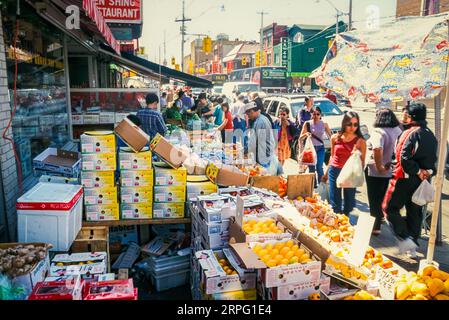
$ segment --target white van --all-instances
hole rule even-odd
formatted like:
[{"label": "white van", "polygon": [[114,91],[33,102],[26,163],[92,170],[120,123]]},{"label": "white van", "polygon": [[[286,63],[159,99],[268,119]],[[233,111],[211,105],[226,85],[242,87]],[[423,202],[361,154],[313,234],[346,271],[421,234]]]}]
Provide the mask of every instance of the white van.
[{"label": "white van", "polygon": [[228,99],[232,100],[236,92],[244,93],[251,92],[258,92],[260,91],[260,87],[258,84],[249,82],[228,82],[223,85],[222,94],[226,96]]}]

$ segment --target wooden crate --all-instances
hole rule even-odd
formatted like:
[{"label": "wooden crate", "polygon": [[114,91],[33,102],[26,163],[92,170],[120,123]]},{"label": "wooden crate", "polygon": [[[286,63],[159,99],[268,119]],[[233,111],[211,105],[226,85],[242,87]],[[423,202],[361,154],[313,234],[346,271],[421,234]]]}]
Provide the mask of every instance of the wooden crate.
[{"label": "wooden crate", "polygon": [[109,256],[109,227],[83,227],[80,231],[77,237],[72,245],[72,253],[93,252],[107,252]]}]

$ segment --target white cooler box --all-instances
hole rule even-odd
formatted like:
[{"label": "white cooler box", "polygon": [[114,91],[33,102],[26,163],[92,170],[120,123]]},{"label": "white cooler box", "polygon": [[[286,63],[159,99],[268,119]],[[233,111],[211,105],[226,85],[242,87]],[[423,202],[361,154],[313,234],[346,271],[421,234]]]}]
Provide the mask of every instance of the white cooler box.
[{"label": "white cooler box", "polygon": [[48,243],[53,245],[52,251],[65,252],[69,250],[73,242],[77,236],[82,226],[83,194],[83,186],[77,185],[42,183],[38,183],[35,187],[17,200],[18,230],[18,235],[19,241],[24,243],[37,242]]}]

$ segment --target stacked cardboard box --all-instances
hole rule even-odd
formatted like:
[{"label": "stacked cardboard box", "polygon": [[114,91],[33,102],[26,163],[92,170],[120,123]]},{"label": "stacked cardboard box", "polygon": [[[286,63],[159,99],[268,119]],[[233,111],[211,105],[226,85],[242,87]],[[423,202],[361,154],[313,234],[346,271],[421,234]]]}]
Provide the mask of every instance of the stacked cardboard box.
[{"label": "stacked cardboard box", "polygon": [[137,153],[129,148],[121,148],[119,155],[119,164],[121,179],[121,215],[122,219],[152,219],[153,215],[153,193],[154,179],[152,167],[152,153],[148,148],[144,148],[143,151]]},{"label": "stacked cardboard box", "polygon": [[186,187],[187,183],[187,171],[185,168],[173,169],[155,167],[154,172],[155,177],[154,196],[153,218],[157,219],[170,218],[176,218],[177,219],[185,217]]},{"label": "stacked cardboard box", "polygon": [[116,156],[116,142],[114,132],[105,132],[99,131],[97,132],[87,132],[81,136],[82,168],[81,177],[85,195],[84,199],[86,216],[86,221],[112,221],[119,220],[119,211],[117,187],[115,183],[115,173],[117,165]]},{"label": "stacked cardboard box", "polygon": [[193,246],[195,251],[204,250],[216,250],[226,248],[229,242],[229,232],[230,218],[235,215],[235,203],[230,196],[224,195],[210,195],[208,196],[199,196],[195,206],[191,206],[194,212],[191,212],[192,222],[192,239],[194,242]]}]

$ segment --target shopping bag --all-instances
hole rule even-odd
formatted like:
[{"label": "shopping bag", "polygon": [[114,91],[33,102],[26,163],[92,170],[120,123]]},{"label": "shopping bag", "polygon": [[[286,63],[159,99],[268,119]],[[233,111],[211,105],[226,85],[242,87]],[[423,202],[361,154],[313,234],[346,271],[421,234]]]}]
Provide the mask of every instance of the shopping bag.
[{"label": "shopping bag", "polygon": [[434,202],[434,199],[435,191],[432,185],[426,180],[424,180],[418,188],[413,195],[412,200],[412,202],[419,206],[425,206],[426,204]]},{"label": "shopping bag", "polygon": [[317,189],[317,193],[318,193],[322,201],[326,201],[329,202],[329,187],[327,183],[325,183],[321,182],[318,187]]},{"label": "shopping bag", "polygon": [[317,155],[311,137],[308,137],[305,144],[304,148],[301,151],[299,155],[298,161],[299,165],[314,166],[317,164]]},{"label": "shopping bag", "polygon": [[361,158],[361,152],[357,150],[353,153],[344,166],[337,180],[337,188],[357,188],[363,186],[364,182],[364,177],[363,166]]}]

